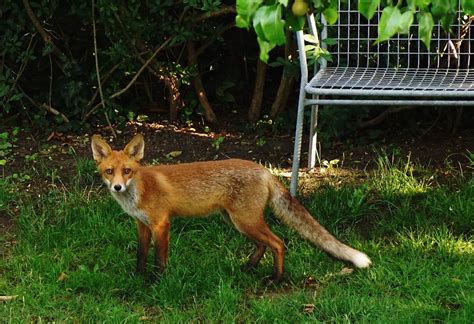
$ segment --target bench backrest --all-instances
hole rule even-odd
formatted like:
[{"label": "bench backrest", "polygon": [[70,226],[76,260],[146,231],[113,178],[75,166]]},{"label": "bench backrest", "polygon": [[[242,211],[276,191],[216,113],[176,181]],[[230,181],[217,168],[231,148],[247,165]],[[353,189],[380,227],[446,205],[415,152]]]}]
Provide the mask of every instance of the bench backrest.
[{"label": "bench backrest", "polygon": [[416,17],[408,34],[397,34],[390,40],[374,45],[378,35],[378,24],[382,11],[378,9],[373,18],[369,21],[357,11],[357,0],[337,0],[339,8],[339,17],[337,22],[333,25],[328,26],[322,18],[323,28],[321,32],[321,39],[330,38],[326,45],[322,44],[327,47],[333,58],[333,62],[327,62],[327,66],[348,66],[392,68],[423,68],[474,69],[474,58],[470,58],[474,51],[474,16],[470,17],[462,14],[460,6],[451,26],[451,33],[446,32],[438,23],[433,27],[431,44],[429,50],[420,39],[418,35],[418,25]]}]

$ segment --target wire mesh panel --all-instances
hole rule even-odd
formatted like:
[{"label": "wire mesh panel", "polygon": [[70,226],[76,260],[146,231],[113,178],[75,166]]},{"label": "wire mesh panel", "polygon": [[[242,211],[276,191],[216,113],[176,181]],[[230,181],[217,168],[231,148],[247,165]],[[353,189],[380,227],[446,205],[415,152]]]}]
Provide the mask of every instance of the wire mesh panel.
[{"label": "wire mesh panel", "polygon": [[460,96],[465,97],[474,97],[474,60],[473,56],[474,16],[463,15],[460,6],[448,33],[439,24],[435,25],[432,32],[432,40],[428,49],[418,36],[418,24],[414,23],[407,34],[398,34],[388,41],[377,43],[378,25],[382,12],[379,7],[372,19],[368,20],[357,11],[357,0],[339,0],[339,18],[335,25],[328,26],[323,22],[325,37],[334,41],[326,41],[327,48],[332,55],[333,60],[324,65],[306,87],[307,92],[314,94],[355,95],[392,95],[450,97]]}]

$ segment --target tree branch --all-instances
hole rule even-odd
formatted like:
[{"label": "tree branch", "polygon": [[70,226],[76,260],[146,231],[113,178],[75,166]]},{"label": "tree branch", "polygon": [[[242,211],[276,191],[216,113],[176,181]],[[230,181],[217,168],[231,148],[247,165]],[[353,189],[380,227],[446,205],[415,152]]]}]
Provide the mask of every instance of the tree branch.
[{"label": "tree branch", "polygon": [[404,106],[400,107],[393,107],[389,109],[384,110],[382,113],[375,117],[369,120],[362,122],[358,125],[358,129],[362,129],[378,125],[384,121],[389,115],[402,111],[410,109],[417,108],[417,106]]},{"label": "tree branch", "polygon": [[118,91],[110,96],[109,99],[111,99],[115,98],[119,96],[128,90],[145,69],[154,59],[159,52],[170,42],[171,38],[168,38],[161,46],[157,48],[153,54],[143,65],[128,84],[127,85],[127,86],[119,91]]},{"label": "tree branch", "polygon": [[[101,101],[101,105],[105,108],[105,102],[102,89],[99,70],[98,56],[97,45],[96,29],[95,16],[95,0],[91,0],[92,8],[92,12],[93,34],[94,50],[95,64],[96,72],[99,92]],[[116,137],[117,139],[117,135],[110,121],[108,116],[107,111],[104,111],[104,114],[109,127],[115,139]]]},{"label": "tree branch", "polygon": [[30,19],[35,27],[35,28],[41,36],[44,42],[52,46],[53,48],[53,52],[56,56],[61,57],[63,54],[57,47],[52,40],[52,38],[44,29],[36,16],[33,11],[29,3],[29,0],[22,0],[22,2],[25,8],[27,14]]},{"label": "tree branch", "polygon": [[234,13],[236,13],[236,10],[234,6],[222,6],[222,7],[215,11],[202,14],[196,17],[193,21],[193,22],[197,23],[201,22],[210,18],[214,18],[220,16],[229,14]]},{"label": "tree branch", "polygon": [[34,106],[38,108],[43,109],[52,114],[56,116],[61,116],[66,123],[70,122],[68,118],[62,113],[56,109],[47,104],[43,103],[44,104],[39,104],[32,99],[31,97],[26,94],[22,88],[18,85],[17,86],[18,90],[22,93],[25,98]]},{"label": "tree branch", "polygon": [[214,34],[214,37],[207,42],[196,50],[196,56],[198,56],[208,47],[213,44],[216,38],[235,26],[235,24],[236,23],[232,22],[230,23]]},{"label": "tree branch", "polygon": [[188,40],[187,45],[188,58],[188,62],[190,66],[196,66],[196,72],[193,78],[193,84],[200,103],[204,110],[206,119],[208,122],[214,125],[217,125],[217,118],[209,101],[206,94],[199,71],[198,63],[197,59],[197,55],[194,43],[192,40]]}]

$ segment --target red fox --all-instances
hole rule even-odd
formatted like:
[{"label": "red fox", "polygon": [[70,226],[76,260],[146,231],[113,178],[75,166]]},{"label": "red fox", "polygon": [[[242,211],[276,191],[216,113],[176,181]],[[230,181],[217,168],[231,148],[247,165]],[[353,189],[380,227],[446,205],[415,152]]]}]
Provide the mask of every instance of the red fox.
[{"label": "red fox", "polygon": [[249,269],[257,265],[263,256],[267,247],[273,252],[273,279],[277,283],[283,276],[284,243],[269,228],[264,219],[264,209],[269,204],[278,217],[295,230],[303,237],[334,257],[349,262],[360,268],[367,268],[372,263],[367,255],[340,242],[315,220],[309,213],[267,169],[251,161],[233,159],[218,161],[198,162],[174,165],[142,166],[138,163],[144,157],[144,139],[142,135],[137,135],[120,151],[114,151],[99,135],[93,135],[91,143],[93,156],[97,164],[99,172],[112,195],[121,206],[125,212],[136,218],[138,230],[137,272],[142,274],[145,270],[149,246],[152,238],[155,246],[155,263],[159,270],[163,271],[167,263],[168,257],[170,218],[176,216],[205,216],[217,210],[225,211],[236,229],[256,243],[256,249],[242,269]]}]

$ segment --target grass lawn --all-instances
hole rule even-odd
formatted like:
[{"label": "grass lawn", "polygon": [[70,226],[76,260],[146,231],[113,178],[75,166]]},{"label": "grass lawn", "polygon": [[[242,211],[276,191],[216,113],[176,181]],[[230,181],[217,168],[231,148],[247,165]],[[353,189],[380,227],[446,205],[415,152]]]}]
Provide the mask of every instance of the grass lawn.
[{"label": "grass lawn", "polygon": [[[271,273],[272,257],[268,252],[257,269],[247,274],[239,269],[253,249],[253,245],[217,215],[208,218],[174,219],[172,225],[169,266],[160,281],[134,276],[136,238],[134,221],[122,211],[105,190],[99,189],[98,178],[91,186],[91,178],[78,179],[78,184],[70,187],[53,187],[37,195],[27,195],[16,189],[12,179],[0,179],[0,214],[12,216],[16,223],[15,232],[1,237],[0,295],[18,296],[13,300],[0,302],[0,319],[9,322],[51,321],[131,321],[187,322],[191,321],[248,322],[252,321],[301,323],[306,322],[437,322],[474,323],[474,244],[472,239],[474,220],[474,181],[472,177],[458,174],[447,181],[438,181],[438,177],[428,170],[419,170],[410,163],[394,163],[380,157],[378,168],[357,181],[332,181],[330,176],[318,189],[300,200],[318,220],[341,240],[365,252],[372,258],[373,268],[348,272],[343,263],[332,259],[302,239],[293,231],[268,214],[268,221],[277,235],[284,239],[287,248],[284,283],[276,285],[269,284],[263,279]],[[78,165],[78,175],[85,167]]]}]

